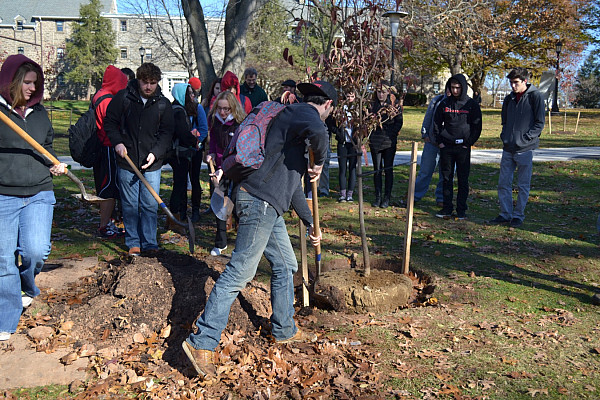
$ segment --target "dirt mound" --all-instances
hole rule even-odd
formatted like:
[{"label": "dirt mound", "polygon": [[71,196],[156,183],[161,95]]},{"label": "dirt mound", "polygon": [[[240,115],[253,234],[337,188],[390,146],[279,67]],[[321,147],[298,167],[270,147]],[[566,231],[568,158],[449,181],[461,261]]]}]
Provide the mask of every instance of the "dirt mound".
[{"label": "dirt mound", "polygon": [[[67,371],[77,365],[77,371],[87,371],[87,376],[75,375],[69,389],[80,399],[94,399],[122,392],[143,394],[148,398],[160,399],[170,397],[176,392],[182,399],[216,398],[228,393],[235,393],[243,397],[267,398],[274,394],[295,398],[317,397],[328,398],[354,398],[385,393],[374,366],[379,354],[370,352],[357,341],[339,337],[334,328],[341,323],[367,323],[359,316],[325,312],[306,307],[296,317],[298,324],[306,330],[318,334],[317,342],[292,346],[272,344],[268,332],[268,318],[270,314],[270,288],[254,279],[241,293],[232,306],[228,325],[216,352],[219,375],[216,381],[200,381],[181,350],[181,343],[193,328],[193,322],[203,309],[209,293],[228,259],[223,256],[198,259],[164,250],[155,257],[115,260],[107,263],[87,263],[93,272],[67,268],[63,265],[42,273],[39,278],[44,281],[44,274],[51,273],[54,280],[75,278],[59,289],[47,288],[23,317],[16,337],[29,341],[38,354],[55,355],[54,365],[46,361],[43,368]],[[9,344],[0,349],[0,368],[10,369],[8,354],[24,355]],[[25,364],[35,365],[40,358],[31,350]],[[5,380],[3,388],[29,385],[13,380]],[[87,361],[87,368],[81,368],[82,359]],[[36,380],[28,384],[36,386]]]}]

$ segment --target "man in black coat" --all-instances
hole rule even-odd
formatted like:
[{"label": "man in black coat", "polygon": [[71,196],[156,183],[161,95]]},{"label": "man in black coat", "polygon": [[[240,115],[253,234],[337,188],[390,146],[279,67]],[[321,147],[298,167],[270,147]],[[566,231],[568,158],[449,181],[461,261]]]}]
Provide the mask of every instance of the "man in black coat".
[{"label": "man in black coat", "polygon": [[126,232],[125,243],[129,249],[129,254],[134,256],[139,255],[141,251],[155,252],[158,248],[156,236],[157,224],[157,202],[137,177],[125,159],[125,155],[129,156],[138,170],[142,171],[145,177],[156,192],[159,192],[161,169],[166,153],[172,146],[174,123],[172,108],[167,98],[162,95],[158,82],[161,78],[161,70],[152,63],[143,63],[136,72],[137,79],[129,81],[127,87],[116,94],[109,105],[104,122],[104,128],[117,154],[118,184],[122,202],[123,220]]}]

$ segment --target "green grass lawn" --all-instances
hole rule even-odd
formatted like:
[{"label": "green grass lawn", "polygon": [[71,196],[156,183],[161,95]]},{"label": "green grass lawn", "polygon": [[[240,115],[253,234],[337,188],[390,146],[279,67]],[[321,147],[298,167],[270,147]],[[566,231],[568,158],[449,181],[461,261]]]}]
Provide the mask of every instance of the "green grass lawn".
[{"label": "green grass lawn", "polygon": [[[573,147],[600,146],[600,110],[581,110],[577,132],[575,132],[579,110],[567,110],[566,124],[564,114],[552,117],[552,134],[549,133],[548,116],[546,116],[546,125],[540,141],[540,147],[546,148],[555,147]],[[53,106],[52,117],[55,133],[55,141],[54,145],[58,155],[69,155],[67,130],[70,124],[74,124],[79,115],[88,108],[89,103],[81,101],[55,101],[49,103],[45,103],[46,107]],[[422,107],[408,107],[404,108],[404,124],[399,137],[398,150],[410,150],[413,141],[421,141],[421,126],[426,108]],[[481,137],[476,144],[476,148],[485,149],[501,148],[500,135],[501,128],[500,109],[483,109],[483,129]]]},{"label": "green grass lawn", "polygon": [[[468,220],[462,221],[437,219],[432,184],[429,194],[415,207],[410,268],[428,274],[436,286],[433,296],[440,302],[438,306],[405,309],[395,313],[369,316],[370,324],[355,325],[346,322],[326,334],[334,342],[352,332],[373,355],[375,367],[387,388],[396,390],[399,398],[456,398],[523,399],[534,397],[560,399],[596,399],[600,397],[600,308],[591,303],[591,296],[600,290],[600,241],[595,225],[599,212],[600,163],[596,160],[534,164],[531,193],[522,230],[485,224],[498,213],[496,188],[499,168],[497,164],[473,165],[471,169]],[[101,240],[96,236],[97,208],[80,203],[70,196],[78,191],[65,176],[55,179],[57,202],[53,227],[52,258],[95,255],[109,260],[127,250],[122,241]],[[337,170],[331,170],[331,196],[320,199],[321,226],[323,231],[323,263],[361,252],[357,204],[337,203]],[[406,221],[405,208],[375,209],[365,205],[365,215],[370,252],[374,263],[401,262]],[[544,147],[573,146],[598,146],[600,112],[582,112],[577,136],[569,132],[544,133],[541,143]],[[204,216],[196,230],[197,256],[206,256],[212,247],[215,231],[213,216]],[[481,148],[498,148],[499,110],[485,110]],[[418,137],[424,109],[406,107],[402,149],[408,149],[409,142]],[[408,185],[408,166],[395,167],[393,202],[404,199]],[[184,253],[188,245],[174,242],[164,230],[164,214],[160,215],[159,230],[163,247]],[[286,217],[293,246],[298,247],[298,221],[288,213]],[[161,195],[168,202],[172,180],[170,173],[163,173]],[[75,171],[87,188],[93,188],[93,179],[89,171]],[[370,177],[365,180],[365,198],[368,203],[373,199],[373,185]],[[257,279],[268,280],[268,264],[261,263]],[[567,129],[573,131],[576,113],[568,112]],[[57,149],[65,139],[57,127]],[[205,189],[207,176],[203,173],[202,180]]]}]

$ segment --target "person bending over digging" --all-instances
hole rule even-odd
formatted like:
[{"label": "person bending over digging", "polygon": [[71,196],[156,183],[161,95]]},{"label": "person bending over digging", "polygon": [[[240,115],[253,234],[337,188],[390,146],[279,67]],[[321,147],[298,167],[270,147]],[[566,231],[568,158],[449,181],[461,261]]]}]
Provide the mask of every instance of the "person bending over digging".
[{"label": "person bending over digging", "polygon": [[[203,312],[196,322],[197,332],[191,334],[182,344],[185,353],[200,376],[215,375],[214,355],[223,331],[226,327],[231,306],[238,294],[255,275],[260,259],[264,253],[272,268],[271,287],[271,333],[276,343],[288,343],[315,340],[312,336],[297,328],[294,319],[294,293],[293,276],[299,267],[288,234],[283,216],[291,205],[308,227],[311,242],[315,246],[320,245],[321,233],[313,230],[312,217],[304,196],[301,184],[301,176],[307,171],[305,154],[307,148],[314,153],[314,166],[307,168],[312,181],[318,180],[327,151],[328,132],[324,121],[337,103],[337,93],[332,85],[323,81],[299,84],[298,88],[305,97],[305,102],[288,105],[272,120],[265,147],[265,159],[260,168],[244,179],[234,189],[235,209],[240,222],[234,251],[229,262],[212,289]],[[221,173],[217,171],[214,176],[221,177]]]}]

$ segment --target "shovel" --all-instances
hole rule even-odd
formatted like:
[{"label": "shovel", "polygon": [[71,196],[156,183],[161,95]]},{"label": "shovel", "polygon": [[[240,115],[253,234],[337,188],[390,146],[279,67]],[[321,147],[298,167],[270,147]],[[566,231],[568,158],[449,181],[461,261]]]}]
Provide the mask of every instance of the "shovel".
[{"label": "shovel", "polygon": [[[311,182],[312,188],[313,226],[313,231],[316,233],[320,232],[319,216],[318,201],[318,180]],[[321,274],[321,244],[315,247],[315,251],[316,277],[317,281]],[[314,166],[314,156],[312,150],[309,153],[311,166]]]},{"label": "shovel", "polygon": [[[0,112],[0,119],[29,144],[38,152],[44,156],[55,165],[60,164],[60,161],[44,148],[6,115],[2,112]],[[87,194],[82,182],[67,169],[66,174],[78,187],[81,193],[72,195],[81,200],[93,203],[97,203],[108,200],[94,195]]]},{"label": "shovel", "polygon": [[[233,209],[234,205],[230,198],[224,194],[223,190],[220,187],[220,185],[214,185],[214,188],[210,203],[212,211],[218,219],[226,222]],[[212,160],[209,162],[209,166],[211,174],[215,174],[215,170],[213,161]]]},{"label": "shovel", "polygon": [[185,228],[188,232],[188,239],[190,255],[194,253],[195,236],[195,232],[191,220],[189,216],[187,218],[187,223],[177,220],[169,209],[149,183],[143,175],[137,168],[127,154],[124,154],[124,157],[134,172],[140,180],[145,186],[155,199],[161,208],[164,210],[168,217],[170,219],[177,224]]}]

